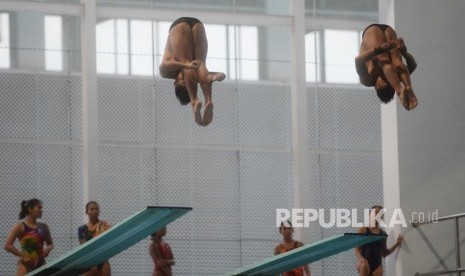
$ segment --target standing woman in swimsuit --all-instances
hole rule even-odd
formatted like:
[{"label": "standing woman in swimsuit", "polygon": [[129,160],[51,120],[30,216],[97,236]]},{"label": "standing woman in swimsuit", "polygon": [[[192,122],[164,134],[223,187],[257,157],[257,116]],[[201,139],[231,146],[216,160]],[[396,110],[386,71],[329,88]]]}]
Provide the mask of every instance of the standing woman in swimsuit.
[{"label": "standing woman in swimsuit", "polygon": [[[281,254],[300,247],[304,245],[302,242],[293,239],[293,234],[294,230],[290,221],[287,221],[290,227],[286,227],[282,222],[280,226],[279,231],[283,238],[279,245],[275,247],[274,254],[275,255]],[[296,268],[291,271],[285,272],[280,275],[285,276],[311,276],[309,265],[304,265],[304,266]]]},{"label": "standing woman in swimsuit", "polygon": [[[386,257],[395,251],[399,247],[400,247],[403,240],[403,236],[399,235],[395,244],[391,248],[387,249],[386,239],[381,240],[377,241],[355,248],[355,252],[358,259],[358,263],[357,268],[360,276],[382,276],[383,274],[382,258]],[[359,228],[358,233],[362,234],[383,235],[387,234],[380,227],[377,220],[374,226]],[[378,214],[383,207],[375,205],[371,209],[375,212],[371,212],[372,215]]]},{"label": "standing woman in swimsuit", "polygon": [[[159,67],[160,75],[164,78],[174,79],[175,93],[181,104],[186,106],[189,102],[191,103],[196,123],[200,125],[205,126],[211,123],[213,117],[212,88],[212,82],[217,81],[221,81],[225,79],[225,74],[220,72],[209,72],[206,67],[206,60],[208,49],[208,43],[205,31],[204,26],[198,19],[189,17],[181,17],[172,23],[170,27],[169,33],[162,62]],[[197,96],[197,87],[199,83],[205,99],[205,106],[203,118],[202,119],[201,110],[202,105]]]},{"label": "standing woman in swimsuit", "polygon": [[163,239],[167,232],[166,227],[165,227],[156,232],[151,235],[152,242],[149,248],[149,253],[154,263],[155,267],[152,276],[172,276],[172,266],[175,265],[175,261],[173,255],[170,245]]},{"label": "standing woman in swimsuit", "polygon": [[[44,265],[45,263],[45,259],[49,254],[53,248],[53,244],[49,229],[46,223],[38,223],[37,219],[41,219],[43,206],[41,201],[37,199],[29,199],[31,200],[21,202],[21,210],[18,218],[23,221],[16,223],[6,239],[5,250],[20,258],[18,261],[17,266],[16,276],[24,275]],[[18,239],[21,248],[17,249],[14,245],[15,239]]]},{"label": "standing woman in swimsuit", "polygon": [[[83,225],[78,228],[78,236],[80,244],[82,244],[88,241],[102,233],[110,228],[112,226],[107,222],[99,219],[100,211],[99,205],[96,201],[91,201],[86,204],[85,209],[89,219],[88,223]],[[110,262],[106,261],[101,264],[93,268],[89,271],[83,274],[85,276],[111,276],[111,268],[109,263]]]},{"label": "standing woman in swimsuit", "polygon": [[[382,24],[371,24],[363,32],[359,55],[355,58],[356,70],[360,78],[360,82],[364,85],[369,87],[374,86],[381,101],[387,103],[392,99],[396,91],[402,104],[408,110],[412,110],[417,106],[418,102],[412,88],[410,75],[415,69],[417,65],[415,60],[411,54],[407,52],[407,48],[402,38],[397,38],[397,34],[390,26]],[[402,58],[405,58],[407,65],[403,63]]]}]

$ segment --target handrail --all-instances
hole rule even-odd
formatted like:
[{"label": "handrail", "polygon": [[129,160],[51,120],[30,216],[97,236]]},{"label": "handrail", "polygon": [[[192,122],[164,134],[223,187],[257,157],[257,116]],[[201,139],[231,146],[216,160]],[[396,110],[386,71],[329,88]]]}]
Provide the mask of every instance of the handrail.
[{"label": "handrail", "polygon": [[461,276],[463,271],[465,273],[465,268],[461,268],[460,246],[459,225],[459,218],[465,217],[465,213],[461,213],[463,214],[458,214],[446,216],[432,220],[421,222],[412,222],[412,227],[417,227],[425,224],[436,223],[441,221],[450,220],[454,220],[455,240],[456,266],[455,270],[443,271],[432,272],[422,273],[416,273],[415,276],[427,276],[444,275],[456,272],[457,276]]}]

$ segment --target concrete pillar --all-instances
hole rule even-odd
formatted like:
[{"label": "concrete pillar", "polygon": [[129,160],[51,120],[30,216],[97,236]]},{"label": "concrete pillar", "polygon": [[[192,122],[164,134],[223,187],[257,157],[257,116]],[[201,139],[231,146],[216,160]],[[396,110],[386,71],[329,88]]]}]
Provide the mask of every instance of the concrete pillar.
[{"label": "concrete pillar", "polygon": [[[291,29],[290,49],[288,51],[291,57],[291,68],[290,72],[291,92],[292,141],[293,157],[293,172],[294,208],[309,208],[310,188],[310,184],[307,166],[308,166],[307,123],[307,98],[305,74],[305,6],[303,1],[299,0],[289,0],[289,13],[294,17],[294,23]],[[295,234],[296,238],[306,244],[310,242],[310,234],[308,229],[295,229]],[[281,67],[281,75],[284,70]]]},{"label": "concrete pillar", "polygon": [[96,67],[96,0],[81,0],[83,7],[83,13],[81,23],[81,34],[82,50],[81,54],[82,66],[82,105],[83,113],[82,117],[83,125],[83,173],[84,203],[91,200],[98,200],[99,191],[98,164],[98,105]]},{"label": "concrete pillar", "polygon": [[[381,109],[382,146],[383,178],[383,186],[384,208],[386,208],[385,221],[390,222],[394,209],[400,208],[400,193],[398,145],[397,120],[397,98],[396,98],[388,104],[382,104]],[[394,8],[395,0],[379,0],[379,22],[385,24],[395,27],[394,16]],[[395,253],[386,258],[386,269],[385,274],[388,276],[402,276],[402,265],[401,258]],[[401,231],[401,226],[387,227],[385,229],[389,237],[387,242],[388,246],[392,245]]]}]

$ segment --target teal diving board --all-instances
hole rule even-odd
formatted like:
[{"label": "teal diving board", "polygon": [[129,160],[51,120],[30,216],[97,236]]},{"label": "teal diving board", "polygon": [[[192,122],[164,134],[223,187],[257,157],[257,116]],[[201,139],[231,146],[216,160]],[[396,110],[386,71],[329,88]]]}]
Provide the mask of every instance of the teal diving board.
[{"label": "teal diving board", "polygon": [[100,264],[154,233],[188,212],[193,208],[185,207],[149,207],[140,211],[108,229],[108,230],[89,241],[79,246],[40,268],[31,272],[26,276],[70,276],[79,275],[91,268]]},{"label": "teal diving board", "polygon": [[386,235],[357,234],[355,233],[346,233],[341,235],[335,236],[312,243],[282,254],[277,255],[225,274],[225,276],[238,275],[274,275],[292,270],[293,269],[322,259],[359,246],[387,238]]}]

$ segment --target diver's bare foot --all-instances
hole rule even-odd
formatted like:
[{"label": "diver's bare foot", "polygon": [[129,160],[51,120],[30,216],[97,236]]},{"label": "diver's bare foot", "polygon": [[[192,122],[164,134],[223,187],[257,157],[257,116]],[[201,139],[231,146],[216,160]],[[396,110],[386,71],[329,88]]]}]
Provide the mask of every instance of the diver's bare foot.
[{"label": "diver's bare foot", "polygon": [[413,91],[410,87],[403,87],[401,91],[398,93],[399,99],[401,103],[407,111],[408,110],[413,110],[418,104],[417,98],[416,97]]},{"label": "diver's bare foot", "polygon": [[406,110],[409,110],[409,105],[407,97],[408,97],[408,93],[407,93],[405,88],[403,86],[401,90],[401,91],[398,92],[396,91],[400,101],[403,106]]},{"label": "diver's bare foot", "polygon": [[412,110],[416,108],[418,104],[418,101],[415,94],[414,95],[413,89],[409,87],[410,88],[405,88],[405,92],[403,93],[407,93],[407,101],[409,106],[409,110]]},{"label": "diver's bare foot", "polygon": [[210,102],[209,102],[205,105],[203,119],[202,125],[205,126],[206,126],[211,123],[211,122],[213,118],[213,104]]},{"label": "diver's bare foot", "polygon": [[202,103],[199,101],[195,102],[193,102],[192,105],[195,121],[196,123],[200,125],[202,124],[202,120],[201,111]]},{"label": "diver's bare foot", "polygon": [[226,75],[224,73],[220,72],[210,72],[208,76],[208,78],[209,82],[213,82],[216,81],[220,82],[226,78]]}]

